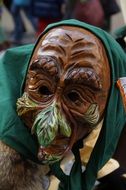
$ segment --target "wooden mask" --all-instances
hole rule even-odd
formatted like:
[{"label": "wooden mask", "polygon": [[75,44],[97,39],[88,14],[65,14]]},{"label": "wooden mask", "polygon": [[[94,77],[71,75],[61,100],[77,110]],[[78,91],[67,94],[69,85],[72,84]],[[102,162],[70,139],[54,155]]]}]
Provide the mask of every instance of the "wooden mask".
[{"label": "wooden mask", "polygon": [[38,158],[44,163],[52,163],[60,159],[73,147],[74,143],[88,135],[103,117],[108,95],[110,84],[110,71],[107,56],[102,42],[93,34],[87,30],[79,27],[69,26],[60,26],[48,31],[39,41],[32,56],[28,70],[23,96],[19,98],[17,103],[18,113],[23,119],[26,125],[36,137],[39,145],[38,154]]}]

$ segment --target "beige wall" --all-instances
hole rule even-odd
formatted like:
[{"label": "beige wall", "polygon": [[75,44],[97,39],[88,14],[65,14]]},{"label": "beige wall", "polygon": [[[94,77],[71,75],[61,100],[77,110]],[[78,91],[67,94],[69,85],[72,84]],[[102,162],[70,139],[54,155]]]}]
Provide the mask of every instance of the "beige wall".
[{"label": "beige wall", "polygon": [[126,0],[120,0],[120,3],[121,7],[124,20],[124,21],[126,25]]},{"label": "beige wall", "polygon": [[[122,12],[119,13],[114,15],[113,15],[111,19],[112,21],[112,25],[111,30],[113,31],[120,27],[124,25],[124,20]],[[118,5],[119,3],[119,5],[121,9],[120,2],[121,0],[117,0]],[[125,1],[126,1],[126,0],[123,0]]]}]

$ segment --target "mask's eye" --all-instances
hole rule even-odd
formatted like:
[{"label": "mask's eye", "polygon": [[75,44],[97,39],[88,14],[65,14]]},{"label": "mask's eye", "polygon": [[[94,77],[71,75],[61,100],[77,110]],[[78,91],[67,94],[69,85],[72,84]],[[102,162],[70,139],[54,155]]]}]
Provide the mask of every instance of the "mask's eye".
[{"label": "mask's eye", "polygon": [[39,89],[39,93],[44,96],[48,96],[53,94],[52,93],[47,86],[41,86]]},{"label": "mask's eye", "polygon": [[73,92],[69,92],[67,95],[67,98],[74,103],[76,103],[79,99],[80,101],[80,97],[78,93],[74,91],[71,91]]}]

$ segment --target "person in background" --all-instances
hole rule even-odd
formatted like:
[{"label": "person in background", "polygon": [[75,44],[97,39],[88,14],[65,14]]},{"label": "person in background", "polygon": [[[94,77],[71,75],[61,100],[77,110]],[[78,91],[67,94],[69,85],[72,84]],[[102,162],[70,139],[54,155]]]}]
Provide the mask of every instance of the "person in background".
[{"label": "person in background", "polygon": [[[11,14],[13,20],[14,20],[13,15],[11,13],[12,0],[3,0],[3,3],[5,7],[9,13],[10,14]],[[24,23],[22,21],[23,27],[23,32],[26,32],[26,28]]]},{"label": "person in background", "polygon": [[38,26],[37,35],[39,35],[45,28],[48,24],[59,21],[63,18],[65,6],[64,0],[42,0],[44,1],[38,0],[34,0],[32,3],[32,11],[34,16],[37,17],[38,17]]},{"label": "person in background", "polygon": [[37,21],[35,17],[32,16],[31,11],[31,0],[12,0],[11,11],[14,22],[14,23],[13,39],[12,40],[14,44],[19,45],[23,44],[22,43],[22,40],[24,32],[24,25],[23,20],[21,15],[21,11],[23,11],[28,19],[29,19],[35,30],[36,30],[37,25]]},{"label": "person in background", "polygon": [[[66,0],[66,5],[64,19],[68,19],[72,18],[80,20],[99,27],[109,32],[111,28],[111,16],[114,14],[118,13],[120,10],[119,6],[118,5],[115,0]],[[96,13],[97,11],[97,15]],[[95,19],[92,19],[93,18]]]},{"label": "person in background", "polygon": [[74,18],[73,11],[77,2],[77,0],[65,0],[65,5],[66,3],[65,8],[65,13],[63,18],[66,19],[70,19]]},{"label": "person in background", "polygon": [[11,12],[11,8],[12,0],[3,0],[3,2],[6,8],[9,12]]},{"label": "person in background", "polygon": [[104,24],[103,29],[109,32],[111,29],[111,16],[120,12],[120,8],[116,1],[117,0],[100,0],[101,4],[103,8],[105,17],[105,21]]},{"label": "person in background", "polygon": [[2,14],[3,2],[4,1],[0,0],[0,51],[2,51],[10,47],[10,43],[8,41],[3,28],[2,25],[1,20]]}]

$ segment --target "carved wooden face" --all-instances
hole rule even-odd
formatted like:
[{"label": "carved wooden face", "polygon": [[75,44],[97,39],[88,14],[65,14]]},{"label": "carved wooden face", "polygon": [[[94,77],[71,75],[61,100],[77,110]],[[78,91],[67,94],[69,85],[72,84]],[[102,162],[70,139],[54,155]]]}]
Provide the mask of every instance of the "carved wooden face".
[{"label": "carved wooden face", "polygon": [[27,125],[36,136],[39,144],[38,157],[43,163],[52,163],[62,158],[72,147],[75,142],[89,134],[101,119],[103,115],[110,85],[110,73],[109,66],[105,50],[100,40],[92,33],[82,28],[70,26],[60,26],[49,31],[41,38],[33,54],[29,67],[23,96],[17,101],[19,115],[21,115]]}]

